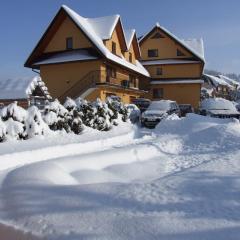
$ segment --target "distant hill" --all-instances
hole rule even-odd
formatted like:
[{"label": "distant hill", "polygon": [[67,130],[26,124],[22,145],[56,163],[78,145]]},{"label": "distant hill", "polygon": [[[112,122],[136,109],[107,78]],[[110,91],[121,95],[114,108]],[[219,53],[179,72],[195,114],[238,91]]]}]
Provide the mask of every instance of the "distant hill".
[{"label": "distant hill", "polygon": [[212,76],[222,75],[226,76],[232,79],[236,80],[240,82],[240,74],[232,73],[224,73],[219,71],[207,69],[205,69],[204,72],[205,74],[214,75]]}]

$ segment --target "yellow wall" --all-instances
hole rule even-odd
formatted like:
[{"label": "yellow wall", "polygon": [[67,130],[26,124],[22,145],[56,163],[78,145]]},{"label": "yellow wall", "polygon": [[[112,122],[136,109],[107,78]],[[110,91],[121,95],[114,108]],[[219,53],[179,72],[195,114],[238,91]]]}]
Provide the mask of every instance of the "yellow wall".
[{"label": "yellow wall", "polygon": [[107,87],[101,87],[101,100],[104,101],[106,100],[107,96],[107,94],[111,94],[120,97],[123,103],[127,104],[131,102],[131,97],[135,97],[136,98],[140,97],[141,94],[136,92],[126,91],[123,89],[119,89]]},{"label": "yellow wall", "polygon": [[[202,74],[202,64],[200,63],[196,63],[198,64],[182,64],[170,65],[146,66],[146,67],[150,74],[152,78],[200,78]],[[162,75],[158,75],[156,74],[156,70],[158,67],[162,68]]]},{"label": "yellow wall", "polygon": [[99,71],[100,69],[101,62],[99,61],[90,61],[86,62],[78,62],[61,64],[47,65],[42,65],[40,68],[40,74],[45,83],[48,88],[50,93],[53,98],[57,98],[59,97],[80,80],[90,72],[95,71]]},{"label": "yellow wall", "polygon": [[98,98],[102,100],[102,101],[106,101],[107,95],[108,94],[109,94],[120,97],[122,101],[122,102],[126,104],[131,103],[131,98],[136,98],[140,97],[140,94],[135,92],[126,91],[123,89],[119,89],[113,88],[106,86],[98,86],[97,88],[92,91],[89,95],[84,98],[89,101],[94,101]]},{"label": "yellow wall", "polygon": [[190,104],[196,109],[199,107],[200,97],[201,84],[195,83],[197,84],[169,84],[155,85],[151,85],[151,95],[152,93],[153,88],[163,88],[163,99],[169,100],[173,100],[177,102],[179,104]]},{"label": "yellow wall", "polygon": [[129,51],[125,51],[121,48],[120,41],[120,40],[117,33],[116,28],[113,32],[112,37],[111,39],[104,41],[105,45],[111,53],[112,51],[112,42],[115,42],[116,44],[116,55],[120,56],[121,57],[123,55],[125,59],[129,62],[129,52],[133,53],[132,54],[132,63],[135,64],[136,64],[136,55],[133,46],[133,44],[131,44]]},{"label": "yellow wall", "polygon": [[[116,69],[116,78],[111,78],[111,83],[121,85],[121,81],[124,80],[129,80],[129,74],[134,76],[138,79],[138,75],[131,73],[130,72],[126,70],[121,68],[118,66],[111,64],[109,64],[107,65],[115,69]],[[102,81],[105,81],[106,77],[106,65],[102,65],[101,67],[102,73]],[[137,88],[138,86],[138,80],[137,81]],[[132,85],[131,87],[133,87]]]},{"label": "yellow wall", "polygon": [[47,52],[60,51],[66,50],[66,38],[71,37],[73,38],[73,47],[74,49],[81,48],[85,48],[92,47],[92,45],[90,42],[84,35],[75,25],[68,16],[59,27],[59,28],[47,46],[44,51],[45,53]]},{"label": "yellow wall", "polygon": [[135,64],[136,64],[136,57],[134,49],[133,50],[133,46],[132,43],[129,49],[129,51],[124,52],[124,56],[127,61],[129,62],[129,53],[132,53],[132,63]]},{"label": "yellow wall", "polygon": [[[149,37],[142,42],[140,46],[142,55],[142,60],[150,60],[159,59],[178,58],[187,58],[192,57],[192,54],[187,51],[182,47],[170,38],[163,33],[162,31],[158,30],[155,30]],[[149,58],[148,55],[148,49],[158,49],[158,57]],[[164,38],[152,39],[150,38],[158,31],[164,36]],[[178,49],[186,55],[184,56],[177,56],[177,49]]]},{"label": "yellow wall", "polygon": [[116,44],[116,55],[120,56],[122,55],[122,51],[119,38],[117,33],[116,28],[113,32],[112,37],[111,39],[104,41],[105,45],[109,50],[111,53],[112,51],[112,42],[115,42]]}]

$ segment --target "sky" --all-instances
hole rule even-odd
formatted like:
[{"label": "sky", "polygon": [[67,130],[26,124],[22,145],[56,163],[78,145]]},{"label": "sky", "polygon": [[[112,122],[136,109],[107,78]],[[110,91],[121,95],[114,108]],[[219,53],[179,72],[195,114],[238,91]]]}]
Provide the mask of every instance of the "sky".
[{"label": "sky", "polygon": [[24,63],[31,52],[62,4],[64,4],[72,8],[81,15],[85,17],[96,17],[115,14],[120,14],[125,28],[135,28],[139,36],[149,31],[157,21],[180,38],[203,38],[205,46],[206,68],[220,71],[226,73],[235,73],[240,74],[240,13],[239,15],[240,4],[240,0],[203,0],[199,1],[189,0],[87,0],[43,0],[39,1],[35,0],[2,0],[0,12],[0,27],[1,31],[0,40],[0,80],[8,78],[27,78],[36,74],[30,69],[24,68]]}]

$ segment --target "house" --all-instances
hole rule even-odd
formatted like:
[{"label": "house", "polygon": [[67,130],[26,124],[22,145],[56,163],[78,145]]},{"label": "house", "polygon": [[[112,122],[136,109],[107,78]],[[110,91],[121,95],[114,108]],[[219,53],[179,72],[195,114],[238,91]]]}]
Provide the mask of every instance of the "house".
[{"label": "house", "polygon": [[141,51],[141,63],[148,71],[151,77],[141,82],[140,88],[149,91],[148,97],[153,100],[164,99],[169,99],[177,101],[180,104],[191,104],[194,108],[198,108],[200,99],[201,87],[202,82],[201,78],[205,62],[204,55],[203,43],[202,39],[195,39],[181,40],[172,33],[157,23],[152,29],[139,40],[139,43]]},{"label": "house", "polygon": [[141,65],[140,60],[141,54],[135,30],[125,30],[119,15],[110,16],[95,18],[84,18],[68,7],[63,5],[58,12],[25,63],[25,67],[39,71],[41,77],[47,85],[52,97],[57,98],[63,102],[67,96],[74,98],[81,97],[91,101],[97,98],[103,100],[112,95],[120,97],[123,102],[128,103],[135,98],[145,95],[146,91],[139,89],[139,82],[149,77],[149,72]]},{"label": "house", "polygon": [[237,96],[238,89],[239,85],[239,82],[223,75],[219,75],[215,76],[208,74],[203,74],[204,83],[203,86],[211,86],[213,90],[211,96],[214,97],[219,97],[224,98],[230,100],[236,100]]},{"label": "house", "polygon": [[51,100],[51,97],[46,86],[39,76],[38,76],[31,79],[12,79],[4,80],[0,81],[0,107],[2,107],[11,103],[15,101],[17,101],[19,106],[21,106],[25,108],[27,108],[32,105],[34,105],[41,109],[46,103],[46,102]]}]

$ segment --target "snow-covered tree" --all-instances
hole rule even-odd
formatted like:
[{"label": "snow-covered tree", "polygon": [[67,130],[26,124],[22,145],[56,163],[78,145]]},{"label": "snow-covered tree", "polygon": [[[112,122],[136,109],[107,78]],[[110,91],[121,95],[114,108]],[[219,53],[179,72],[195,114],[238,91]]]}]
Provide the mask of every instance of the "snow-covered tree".
[{"label": "snow-covered tree", "polygon": [[73,133],[74,132],[76,134],[80,134],[83,130],[84,129],[83,124],[80,113],[76,110],[72,110],[72,118],[70,122],[70,126]]},{"label": "snow-covered tree", "polygon": [[8,119],[8,120],[4,122],[6,127],[6,136],[7,138],[16,139],[25,139],[27,138],[26,129],[24,124],[18,121],[16,121],[11,118]]},{"label": "snow-covered tree", "polygon": [[5,140],[6,136],[6,127],[4,123],[1,119],[0,117],[0,142],[3,142]]},{"label": "snow-covered tree", "polygon": [[62,105],[61,106],[60,102],[57,100],[54,101],[49,103],[50,104],[46,106],[44,110],[44,116],[43,118],[50,128],[50,129],[55,131],[58,130],[63,130],[63,128],[66,132],[70,132],[71,130],[69,125],[69,121],[71,118],[71,117],[67,109]]},{"label": "snow-covered tree", "polygon": [[107,131],[111,129],[111,123],[110,119],[113,114],[113,112],[109,109],[107,104],[103,102],[99,99],[96,100],[96,101],[92,103],[93,107],[96,109],[96,113],[94,119],[94,128],[95,128],[101,131]]},{"label": "snow-covered tree", "polygon": [[77,108],[77,105],[75,101],[69,97],[67,97],[65,103],[64,102],[64,107],[69,111],[71,111]]},{"label": "snow-covered tree", "polygon": [[5,107],[1,110],[1,117],[3,121],[7,121],[10,117],[11,118],[15,121],[21,122],[22,124],[26,120],[27,114],[26,110],[21,107],[17,105],[17,101],[14,102]]},{"label": "snow-covered tree", "polygon": [[41,114],[39,110],[36,106],[33,106],[28,109],[28,113],[27,118],[25,122],[26,129],[26,133],[28,137],[29,138],[30,138],[37,135],[44,135],[44,133],[48,131],[48,127],[46,123],[43,120]]}]

